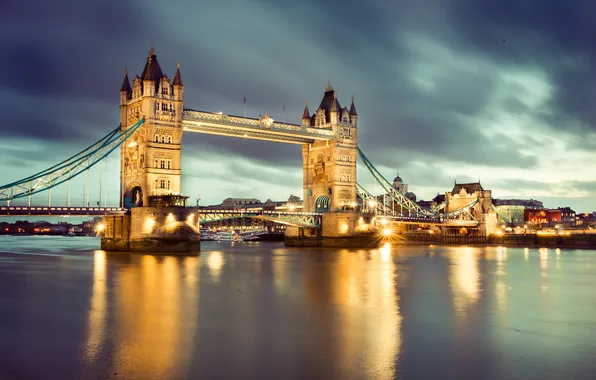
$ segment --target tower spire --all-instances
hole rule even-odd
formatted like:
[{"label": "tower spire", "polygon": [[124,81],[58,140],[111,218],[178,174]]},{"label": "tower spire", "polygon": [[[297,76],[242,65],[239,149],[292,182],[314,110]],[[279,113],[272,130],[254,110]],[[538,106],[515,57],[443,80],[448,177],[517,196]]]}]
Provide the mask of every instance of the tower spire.
[{"label": "tower spire", "polygon": [[124,72],[124,77],[122,85],[120,91],[124,91],[128,93],[128,92],[132,92],[128,76],[128,68],[126,65]]},{"label": "tower spire", "polygon": [[330,80],[328,80],[328,84],[326,90],[326,92],[333,91],[333,87],[331,85]]},{"label": "tower spire", "polygon": [[305,100],[305,108],[303,114],[302,119],[310,119],[310,113],[308,107],[308,102],[309,101]]},{"label": "tower spire", "polygon": [[173,85],[175,85],[182,86],[183,84],[181,79],[180,68],[180,64],[178,61],[176,64],[176,73],[173,81]]},{"label": "tower spire", "polygon": [[354,102],[354,96],[352,96],[351,99],[352,101],[351,106],[349,111],[349,115],[352,116],[357,116],[357,113]]}]

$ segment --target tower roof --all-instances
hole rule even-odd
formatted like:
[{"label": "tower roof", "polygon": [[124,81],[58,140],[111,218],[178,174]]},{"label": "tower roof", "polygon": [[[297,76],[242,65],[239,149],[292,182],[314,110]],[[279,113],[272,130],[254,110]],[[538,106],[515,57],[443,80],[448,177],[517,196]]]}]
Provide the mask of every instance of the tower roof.
[{"label": "tower roof", "polygon": [[319,109],[325,110],[326,119],[328,123],[330,119],[330,110],[336,112],[341,109],[341,107],[337,99],[336,94],[331,85],[329,80],[328,85],[325,92],[320,104]]},{"label": "tower roof", "polygon": [[462,188],[466,190],[467,194],[472,194],[477,191],[482,191],[484,190],[480,182],[476,182],[472,183],[465,183],[455,184],[453,190],[452,189],[452,194],[456,194],[460,192]]},{"label": "tower roof", "polygon": [[157,60],[154,47],[149,52],[146,64],[141,75],[141,80],[147,80],[158,81],[163,77],[163,73],[159,64]]},{"label": "tower roof", "polygon": [[128,68],[125,68],[125,74],[122,85],[120,91],[122,91],[131,92],[132,90],[130,84],[130,82],[128,76]]},{"label": "tower roof", "polygon": [[354,103],[354,96],[352,96],[352,101],[351,106],[349,111],[349,115],[353,116],[357,116],[357,114],[356,109]]},{"label": "tower roof", "polygon": [[180,69],[180,65],[179,61],[176,65],[176,73],[174,78],[173,85],[183,86],[183,85],[181,78]]}]

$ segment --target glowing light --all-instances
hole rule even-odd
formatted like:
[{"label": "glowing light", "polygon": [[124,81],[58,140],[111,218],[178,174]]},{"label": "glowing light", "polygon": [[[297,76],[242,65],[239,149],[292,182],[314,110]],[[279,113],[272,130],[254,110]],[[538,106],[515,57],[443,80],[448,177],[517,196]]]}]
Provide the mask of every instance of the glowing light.
[{"label": "glowing light", "polygon": [[167,223],[174,223],[176,220],[172,213],[169,213],[166,219]]},{"label": "glowing light", "polygon": [[375,207],[377,203],[376,201],[372,200],[371,199],[368,203],[369,206],[371,207]]},{"label": "glowing light", "polygon": [[346,233],[348,231],[349,227],[348,225],[344,223],[344,224],[341,225],[341,231],[342,233]]},{"label": "glowing light", "polygon": [[96,232],[101,232],[105,229],[105,225],[103,223],[99,223],[96,227]]},{"label": "glowing light", "polygon": [[388,222],[387,219],[381,219],[380,223],[384,226],[386,226]]},{"label": "glowing light", "polygon": [[392,230],[388,228],[385,228],[383,231],[383,235],[386,236],[390,236],[392,234]]},{"label": "glowing light", "polygon": [[194,214],[189,214],[187,218],[187,223],[192,224],[193,224],[194,218]]},{"label": "glowing light", "polygon": [[135,141],[131,141],[128,145],[129,148],[135,147],[137,144]]},{"label": "glowing light", "polygon": [[294,211],[295,207],[294,205],[290,205],[289,208],[290,211]]}]

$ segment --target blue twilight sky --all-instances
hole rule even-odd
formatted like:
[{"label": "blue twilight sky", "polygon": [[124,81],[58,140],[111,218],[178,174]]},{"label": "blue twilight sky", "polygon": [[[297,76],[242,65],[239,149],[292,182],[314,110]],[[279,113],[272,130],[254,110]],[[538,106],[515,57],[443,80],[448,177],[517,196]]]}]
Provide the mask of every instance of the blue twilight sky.
[{"label": "blue twilight sky", "polygon": [[[3,4],[0,14],[0,39],[2,48],[0,92],[0,182],[4,184],[48,167],[85,147],[118,126],[118,100],[125,65],[133,76],[140,73],[152,42],[163,71],[173,78],[176,62],[180,60],[186,107],[242,115],[245,95],[249,117],[267,113],[281,121],[285,102],[287,121],[299,123],[305,98],[314,112],[330,79],[343,107],[354,94],[359,115],[359,145],[390,181],[397,171],[421,200],[451,189],[455,178],[460,182],[479,180],[497,198],[531,198],[543,200],[548,207],[571,205],[578,211],[596,210],[596,106],[596,24],[590,19],[596,10],[593,1],[525,0],[378,0],[358,1],[206,0],[150,1],[146,0],[52,1],[13,0]],[[285,199],[291,194],[302,196],[300,146],[187,133],[183,141],[182,192],[189,196],[201,195],[201,204],[218,203],[227,196]],[[118,156],[114,155],[103,168],[101,185],[97,169],[90,177],[90,200],[94,203],[106,193],[109,205],[118,203]],[[73,202],[82,203],[83,177],[71,187]],[[64,203],[66,189],[56,189],[52,194],[52,204]],[[359,182],[372,184],[360,169]]]}]

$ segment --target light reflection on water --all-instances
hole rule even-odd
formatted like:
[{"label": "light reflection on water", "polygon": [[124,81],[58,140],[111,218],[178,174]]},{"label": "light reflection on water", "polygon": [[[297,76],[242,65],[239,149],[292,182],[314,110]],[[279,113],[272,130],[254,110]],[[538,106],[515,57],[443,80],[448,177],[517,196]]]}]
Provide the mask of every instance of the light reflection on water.
[{"label": "light reflection on water", "polygon": [[[39,378],[50,372],[61,378],[106,378],[114,376],[130,379],[237,378],[346,378],[353,379],[434,378],[584,378],[595,369],[593,356],[596,351],[596,279],[591,269],[596,261],[596,251],[582,251],[424,246],[355,250],[287,249],[275,244],[233,245],[205,244],[201,256],[191,257],[109,254],[99,250],[74,257],[55,251],[49,255],[1,254],[0,289],[3,314],[0,318],[0,378]],[[78,349],[80,360],[63,361],[65,357],[75,358]]]}]

